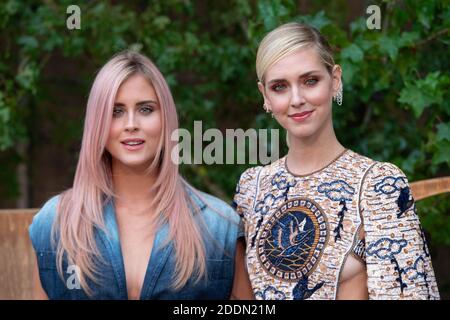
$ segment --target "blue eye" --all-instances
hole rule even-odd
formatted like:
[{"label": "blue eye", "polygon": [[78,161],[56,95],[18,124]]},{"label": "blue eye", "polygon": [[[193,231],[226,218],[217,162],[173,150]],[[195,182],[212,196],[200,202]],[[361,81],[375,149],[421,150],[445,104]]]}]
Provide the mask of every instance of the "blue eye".
[{"label": "blue eye", "polygon": [[305,83],[306,84],[309,86],[311,86],[315,85],[318,81],[319,80],[314,78],[310,78],[306,80]]},{"label": "blue eye", "polygon": [[281,84],[276,84],[270,88],[272,89],[272,90],[277,92],[280,91],[284,90],[286,87],[285,85]]},{"label": "blue eye", "polygon": [[140,108],[139,111],[144,114],[148,114],[152,112],[154,110],[149,106],[144,106]]},{"label": "blue eye", "polygon": [[113,117],[118,117],[122,115],[123,114],[123,110],[118,108],[114,108],[116,109],[113,109]]}]

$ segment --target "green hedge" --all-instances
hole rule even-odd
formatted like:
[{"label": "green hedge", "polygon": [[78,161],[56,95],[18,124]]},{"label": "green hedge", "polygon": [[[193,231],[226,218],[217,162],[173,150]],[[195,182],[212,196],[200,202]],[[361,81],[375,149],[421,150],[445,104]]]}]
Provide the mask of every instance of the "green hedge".
[{"label": "green hedge", "polygon": [[[370,30],[365,26],[368,15],[364,13],[347,23],[350,12],[348,1],[308,1],[308,14],[301,12],[294,1],[195,1],[155,0],[144,6],[142,1],[129,1],[121,5],[97,1],[81,2],[81,30],[67,30],[66,25],[66,8],[74,1],[29,1],[7,0],[0,4],[0,148],[1,180],[11,186],[9,196],[18,196],[12,163],[18,160],[13,148],[17,142],[30,140],[33,129],[33,110],[46,107],[39,104],[45,83],[42,71],[56,53],[69,61],[90,59],[89,70],[80,71],[80,79],[73,86],[86,97],[96,70],[114,53],[122,49],[132,47],[150,56],[165,75],[174,93],[181,120],[181,127],[192,129],[194,120],[203,120],[203,128],[278,128],[277,123],[263,112],[261,98],[257,89],[254,64],[257,45],[265,33],[283,22],[300,21],[312,24],[325,34],[335,49],[337,62],[343,66],[344,90],[344,105],[334,110],[335,127],[339,138],[345,146],[375,159],[392,162],[402,168],[411,181],[449,174],[450,152],[449,39],[450,9],[447,1],[394,1],[370,2],[380,6],[382,14],[382,30]],[[195,185],[230,200],[240,173],[247,167],[242,165],[182,166],[183,174]],[[425,227],[439,243],[450,245],[449,196],[440,196],[419,203],[419,211]],[[80,139],[82,122],[68,119],[65,128],[52,139],[66,145]],[[74,87],[62,88],[73,93]],[[284,144],[281,151],[288,150]]]}]

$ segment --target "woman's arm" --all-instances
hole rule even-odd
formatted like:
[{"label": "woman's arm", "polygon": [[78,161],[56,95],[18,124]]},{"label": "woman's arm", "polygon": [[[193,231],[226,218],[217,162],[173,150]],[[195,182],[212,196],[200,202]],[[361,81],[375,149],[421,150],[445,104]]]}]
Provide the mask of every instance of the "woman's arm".
[{"label": "woman's arm", "polygon": [[254,297],[249,278],[245,265],[245,247],[244,238],[237,239],[235,262],[235,269],[233,285],[231,296],[231,300],[253,300]]}]

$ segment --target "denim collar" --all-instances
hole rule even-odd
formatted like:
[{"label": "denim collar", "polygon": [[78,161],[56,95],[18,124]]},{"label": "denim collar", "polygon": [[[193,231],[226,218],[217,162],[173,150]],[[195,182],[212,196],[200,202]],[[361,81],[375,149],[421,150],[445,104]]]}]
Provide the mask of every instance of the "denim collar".
[{"label": "denim collar", "polygon": [[[119,232],[113,200],[109,200],[105,205],[105,211],[104,220],[107,233],[100,231],[100,236],[107,250],[108,257],[111,263],[120,292],[120,299],[128,299],[125,269],[119,236]],[[164,223],[158,230],[155,236],[151,254],[147,267],[143,285],[141,290],[140,299],[150,299],[158,279],[173,249],[172,241],[163,246],[168,235],[168,224]]]}]

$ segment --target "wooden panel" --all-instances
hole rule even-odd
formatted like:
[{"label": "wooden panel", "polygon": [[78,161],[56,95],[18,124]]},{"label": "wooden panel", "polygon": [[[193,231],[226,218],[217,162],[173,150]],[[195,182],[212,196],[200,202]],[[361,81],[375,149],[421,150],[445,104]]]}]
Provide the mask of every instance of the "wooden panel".
[{"label": "wooden panel", "polygon": [[437,178],[417,181],[410,184],[413,196],[416,201],[433,196],[438,194],[450,192],[450,177],[440,177],[442,178]]},{"label": "wooden panel", "polygon": [[31,299],[33,282],[32,279],[32,262],[34,258],[34,252],[28,234],[28,228],[31,223],[32,218],[38,209],[20,209],[16,210],[0,210],[0,299]]}]

